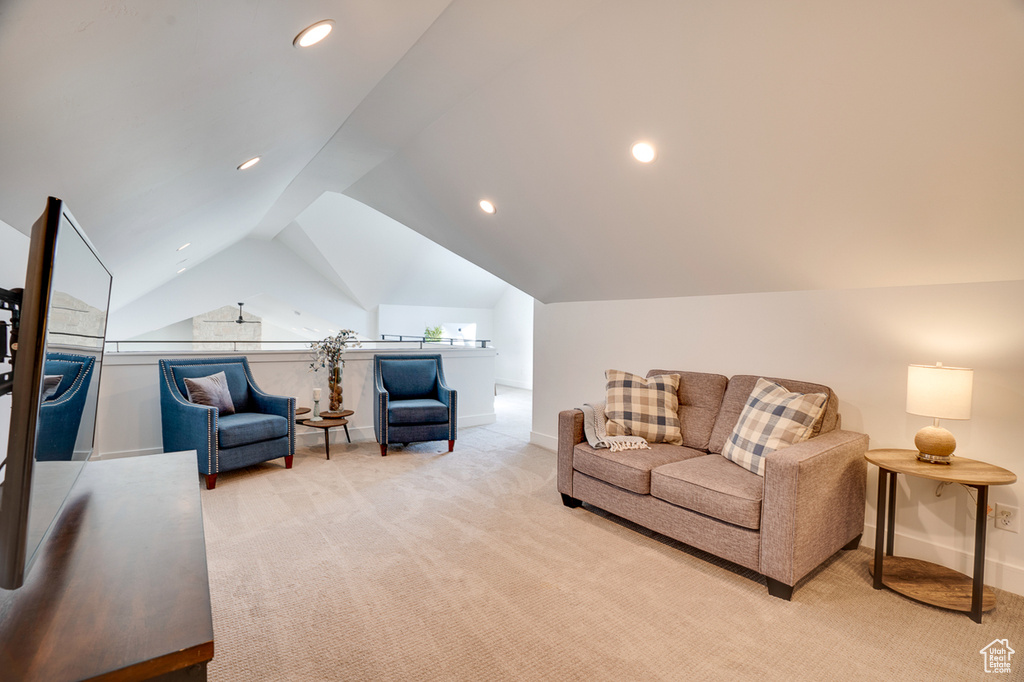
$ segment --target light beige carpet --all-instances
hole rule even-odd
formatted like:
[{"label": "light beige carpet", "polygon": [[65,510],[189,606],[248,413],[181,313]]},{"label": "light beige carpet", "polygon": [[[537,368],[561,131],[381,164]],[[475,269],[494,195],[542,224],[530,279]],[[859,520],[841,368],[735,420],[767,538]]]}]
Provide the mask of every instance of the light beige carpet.
[{"label": "light beige carpet", "polygon": [[867,569],[871,554],[866,549],[841,553],[796,590],[792,603],[772,598],[757,576],[593,510],[563,508],[555,488],[555,455],[528,443],[529,392],[505,390],[498,397],[499,423],[461,430],[454,454],[442,443],[418,444],[380,457],[377,444],[332,444],[332,461],[325,461],[322,446],[298,452],[291,472],[274,463],[220,476],[216,491],[202,491],[215,629],[215,656],[210,666],[210,680],[987,680],[979,650],[993,640],[1007,638],[1018,653],[1010,679],[1024,679],[1024,598],[999,591],[999,603],[980,626],[964,615],[914,603],[887,590],[873,591]]}]

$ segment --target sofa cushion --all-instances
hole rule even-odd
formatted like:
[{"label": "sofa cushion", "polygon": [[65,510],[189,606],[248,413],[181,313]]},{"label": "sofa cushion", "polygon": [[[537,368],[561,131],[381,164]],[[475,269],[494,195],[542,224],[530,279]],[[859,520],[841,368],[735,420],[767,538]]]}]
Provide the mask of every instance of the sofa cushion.
[{"label": "sofa cushion", "polygon": [[218,445],[222,448],[231,448],[264,441],[281,437],[288,435],[288,422],[283,416],[267,414],[242,412],[226,416],[218,417]]},{"label": "sofa cushion", "polygon": [[[707,449],[711,453],[721,453],[727,440],[731,435],[742,411],[759,377],[754,375],[737,375],[730,379]],[[812,437],[831,431],[838,427],[838,397],[829,387],[814,383],[769,377],[764,377],[782,386],[789,391],[801,393],[825,393],[828,397],[823,417],[815,426],[812,432]]]},{"label": "sofa cushion", "polygon": [[651,470],[666,464],[696,457],[701,457],[705,453],[680,446],[660,443],[651,443],[649,449],[612,452],[607,449],[594,449],[584,442],[575,446],[573,453],[573,469],[610,484],[640,494],[650,494]]},{"label": "sofa cushion", "polygon": [[647,378],[617,370],[607,370],[605,374],[607,380],[605,413],[607,420],[607,435],[641,436],[650,442],[659,442],[681,445],[682,441],[678,413],[678,391],[679,377],[675,375],[663,375]]},{"label": "sofa cushion", "polygon": [[654,369],[648,372],[648,377],[657,375],[674,374],[679,375],[678,400],[678,411],[682,436],[682,445],[699,450],[706,450],[717,418],[728,383],[728,378],[720,374]]},{"label": "sofa cushion", "polygon": [[388,423],[393,425],[398,424],[414,424],[447,423],[449,418],[449,408],[438,400],[430,399],[409,399],[407,400],[388,400]]},{"label": "sofa cushion", "polygon": [[764,379],[759,379],[750,395],[733,431],[722,452],[722,456],[763,477],[765,457],[772,452],[810,438],[814,427],[820,420],[828,397],[823,393],[806,394],[786,391],[781,385]]},{"label": "sofa cushion", "polygon": [[681,507],[736,525],[756,530],[760,527],[764,479],[748,471],[717,454],[713,454],[664,465],[651,471],[651,495]]}]

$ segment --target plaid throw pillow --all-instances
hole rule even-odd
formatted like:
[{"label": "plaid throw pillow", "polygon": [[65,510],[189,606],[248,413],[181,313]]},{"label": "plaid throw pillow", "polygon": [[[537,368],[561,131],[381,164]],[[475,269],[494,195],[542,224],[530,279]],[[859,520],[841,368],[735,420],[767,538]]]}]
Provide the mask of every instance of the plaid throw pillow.
[{"label": "plaid throw pillow", "polygon": [[789,392],[779,384],[759,378],[741,413],[736,425],[722,452],[723,456],[756,474],[764,477],[764,460],[769,453],[810,438],[815,423],[824,412],[828,396],[819,393],[803,394]]},{"label": "plaid throw pillow", "polygon": [[661,442],[682,445],[682,436],[678,414],[678,389],[680,377],[675,374],[654,376],[646,379],[640,376],[617,370],[609,370],[605,372],[607,381],[605,415],[608,420],[606,428],[608,436],[624,435],[640,436],[650,442]]}]

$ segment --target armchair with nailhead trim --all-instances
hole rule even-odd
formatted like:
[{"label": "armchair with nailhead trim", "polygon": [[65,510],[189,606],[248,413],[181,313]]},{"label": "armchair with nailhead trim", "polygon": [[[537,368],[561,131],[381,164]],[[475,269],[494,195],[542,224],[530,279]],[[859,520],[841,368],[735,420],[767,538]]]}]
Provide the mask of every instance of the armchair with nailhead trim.
[{"label": "armchair with nailhead trim", "polygon": [[445,381],[440,353],[427,355],[374,355],[374,430],[383,457],[387,454],[388,444],[441,440],[448,440],[448,452],[453,451],[457,430],[457,391],[448,387]]},{"label": "armchair with nailhead trim", "polygon": [[[291,468],[295,449],[295,398],[268,395],[257,387],[245,356],[195,359],[159,360],[163,446],[165,452],[191,450],[197,451],[198,470],[205,478],[207,489],[215,489],[217,473],[284,457],[286,468]],[[211,376],[224,371],[235,414],[221,415],[216,407],[190,403],[184,380]]]}]

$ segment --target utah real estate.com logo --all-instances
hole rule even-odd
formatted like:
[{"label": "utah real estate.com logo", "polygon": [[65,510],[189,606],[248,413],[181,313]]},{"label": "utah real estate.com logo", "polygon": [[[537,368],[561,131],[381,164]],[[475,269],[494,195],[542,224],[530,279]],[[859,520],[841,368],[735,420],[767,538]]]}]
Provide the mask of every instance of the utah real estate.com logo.
[{"label": "utah real estate.com logo", "polygon": [[1010,646],[1008,639],[996,639],[980,650],[984,658],[984,673],[1011,673],[1011,658],[1015,652]]}]

